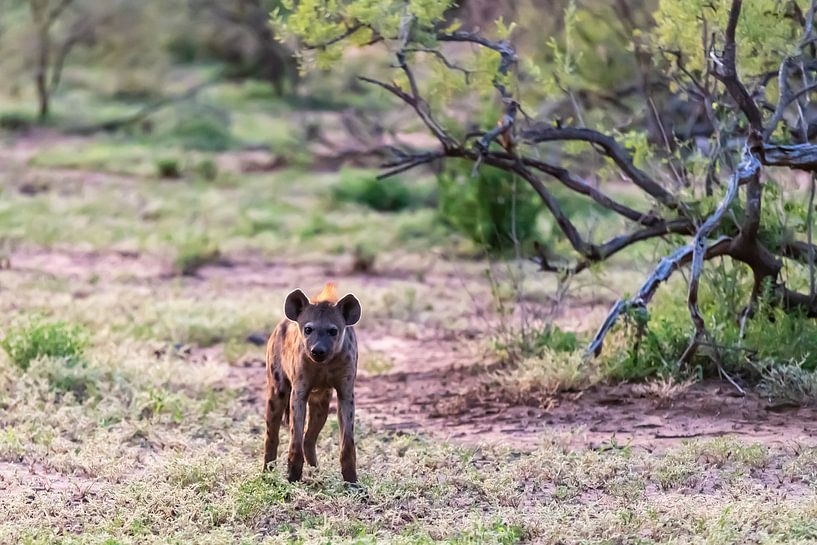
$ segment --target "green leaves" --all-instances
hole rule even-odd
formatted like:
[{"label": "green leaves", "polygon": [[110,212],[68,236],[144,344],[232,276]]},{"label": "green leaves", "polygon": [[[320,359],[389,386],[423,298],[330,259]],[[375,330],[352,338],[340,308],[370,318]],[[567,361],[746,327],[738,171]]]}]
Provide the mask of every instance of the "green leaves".
[{"label": "green leaves", "polygon": [[[653,36],[655,45],[666,50],[680,51],[687,69],[697,75],[704,70],[709,54],[708,48],[713,35],[715,37],[714,48],[716,52],[720,50],[732,0],[661,0],[655,14],[656,28]],[[757,75],[768,70],[776,70],[782,57],[792,54],[797,43],[797,36],[800,30],[794,18],[786,15],[788,3],[775,0],[754,0],[744,3],[737,28],[736,41],[738,45],[738,69],[744,75]]]},{"label": "green leaves", "polygon": [[443,15],[454,3],[450,0],[358,0],[343,1],[333,0],[287,0],[283,5],[289,13],[285,16],[277,9],[272,15],[273,22],[285,35],[298,40],[309,48],[314,48],[319,51],[318,56],[325,58],[329,54],[337,56],[343,49],[342,38],[350,38],[351,43],[359,45],[368,42],[376,35],[387,40],[395,40],[398,36],[402,18],[406,15],[412,16],[414,25],[413,32],[427,31],[443,20]]}]

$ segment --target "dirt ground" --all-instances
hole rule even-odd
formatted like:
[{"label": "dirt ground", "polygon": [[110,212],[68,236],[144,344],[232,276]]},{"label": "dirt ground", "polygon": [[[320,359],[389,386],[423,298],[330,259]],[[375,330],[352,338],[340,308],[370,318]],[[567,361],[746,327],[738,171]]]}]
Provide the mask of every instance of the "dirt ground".
[{"label": "dirt ground", "polygon": [[[817,444],[817,409],[772,405],[755,394],[740,397],[727,382],[711,381],[681,389],[672,396],[653,395],[641,385],[596,386],[588,390],[519,403],[511,402],[494,392],[486,378],[494,365],[480,349],[479,337],[486,335],[477,319],[456,334],[429,325],[395,329],[371,320],[359,330],[363,360],[373,354],[387,354],[392,367],[377,373],[360,372],[357,397],[361,422],[375,430],[424,433],[466,443],[491,442],[522,450],[532,449],[549,440],[570,446],[598,448],[629,445],[657,452],[691,438],[732,435],[770,445]],[[258,288],[279,292],[295,285],[316,286],[329,277],[341,285],[354,285],[364,289],[359,294],[365,306],[368,289],[386,289],[395,282],[407,282],[397,268],[378,274],[361,275],[347,272],[343,266],[317,263],[267,262],[254,257],[202,269],[197,276],[183,279],[184,289],[202,295],[215,284],[223,293]],[[18,249],[10,256],[12,270],[21,275],[45,275],[68,279],[99,277],[101,286],[106,282],[158,286],[177,279],[169,273],[169,265],[154,257],[123,253]],[[239,390],[241,401],[257,406],[261,423],[264,361],[253,355],[228,368],[229,387]],[[423,282],[457,284],[463,280],[451,272],[463,267],[449,264],[436,268]],[[193,349],[190,356],[229,367],[218,346],[205,349]],[[587,320],[603,313],[610,301],[600,301],[581,311]],[[568,310],[560,319],[575,322],[575,314]]]}]

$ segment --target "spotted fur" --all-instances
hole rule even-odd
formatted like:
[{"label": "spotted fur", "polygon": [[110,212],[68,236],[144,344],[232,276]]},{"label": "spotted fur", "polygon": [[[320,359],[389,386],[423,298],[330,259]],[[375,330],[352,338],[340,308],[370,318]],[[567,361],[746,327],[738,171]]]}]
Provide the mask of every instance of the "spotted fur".
[{"label": "spotted fur", "polygon": [[356,451],[354,441],[354,383],[357,369],[358,351],[356,335],[353,325],[360,319],[361,311],[359,301],[351,293],[338,300],[336,286],[331,282],[326,284],[321,293],[310,301],[301,290],[292,291],[286,299],[284,306],[286,318],[280,322],[271,335],[267,347],[266,435],[265,439],[264,470],[269,469],[269,463],[277,458],[280,426],[282,419],[288,422],[290,433],[288,457],[288,479],[293,482],[301,479],[304,460],[311,465],[317,465],[316,444],[318,436],[327,418],[333,389],[337,392],[341,450],[340,460],[343,479],[349,482],[356,482]]}]

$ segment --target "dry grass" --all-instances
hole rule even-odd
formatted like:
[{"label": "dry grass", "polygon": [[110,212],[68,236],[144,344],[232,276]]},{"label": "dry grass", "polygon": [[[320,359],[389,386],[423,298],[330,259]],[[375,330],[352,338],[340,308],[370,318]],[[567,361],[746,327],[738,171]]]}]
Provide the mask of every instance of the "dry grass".
[{"label": "dry grass", "polygon": [[655,399],[660,406],[666,406],[673,400],[683,395],[689,388],[695,384],[696,379],[692,378],[682,380],[671,376],[648,380],[642,384],[638,384],[633,387],[633,393],[647,396]]},{"label": "dry grass", "polygon": [[533,402],[540,405],[546,405],[549,398],[560,392],[581,390],[589,387],[601,380],[598,368],[592,361],[588,360],[581,351],[563,352],[545,348],[541,355],[524,357],[507,368],[494,373],[489,379],[499,387],[506,397],[520,401]]}]

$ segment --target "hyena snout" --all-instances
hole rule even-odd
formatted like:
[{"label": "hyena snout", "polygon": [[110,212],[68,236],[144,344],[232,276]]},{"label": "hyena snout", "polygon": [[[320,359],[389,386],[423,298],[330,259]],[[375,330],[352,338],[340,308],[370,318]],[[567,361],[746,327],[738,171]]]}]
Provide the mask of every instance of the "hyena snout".
[{"label": "hyena snout", "polygon": [[311,348],[310,353],[313,359],[317,362],[321,362],[325,360],[329,352],[327,348],[322,346],[315,346]]},{"label": "hyena snout", "polygon": [[311,359],[316,363],[322,363],[333,358],[339,351],[342,347],[336,342],[338,338],[337,334],[332,336],[325,334],[313,333],[305,337],[305,349]]}]

